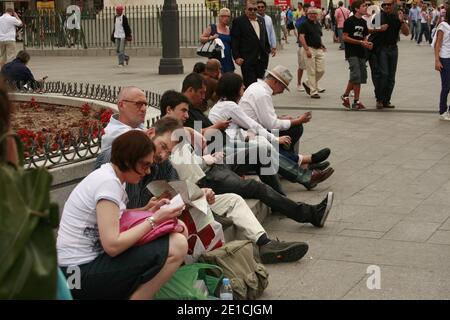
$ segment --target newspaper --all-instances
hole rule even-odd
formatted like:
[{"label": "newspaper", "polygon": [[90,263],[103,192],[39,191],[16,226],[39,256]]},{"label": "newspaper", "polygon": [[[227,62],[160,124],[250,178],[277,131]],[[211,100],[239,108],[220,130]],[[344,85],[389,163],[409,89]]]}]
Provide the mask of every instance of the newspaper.
[{"label": "newspaper", "polygon": [[189,181],[171,181],[159,180],[150,182],[147,186],[148,190],[157,198],[165,193],[169,193],[171,198],[175,197],[179,195],[184,203],[189,206],[195,208],[201,212],[205,215],[209,214],[208,213],[208,204],[205,196],[203,191],[195,184]]}]

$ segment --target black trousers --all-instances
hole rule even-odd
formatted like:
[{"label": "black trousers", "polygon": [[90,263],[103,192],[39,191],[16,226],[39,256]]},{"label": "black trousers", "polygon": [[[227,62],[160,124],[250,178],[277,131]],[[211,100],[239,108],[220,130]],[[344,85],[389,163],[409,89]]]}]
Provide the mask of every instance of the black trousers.
[{"label": "black trousers", "polygon": [[268,64],[268,60],[266,59],[259,59],[255,61],[249,62],[246,63],[244,58],[244,62],[241,68],[242,75],[243,79],[243,82],[246,88],[250,86],[253,83],[257,81],[257,79],[261,79],[264,77]]},{"label": "black trousers", "polygon": [[317,212],[317,206],[294,201],[281,194],[268,185],[257,181],[253,179],[243,179],[228,167],[223,165],[213,165],[210,170],[206,172],[206,176],[198,182],[199,186],[213,189],[215,193],[219,194],[230,193],[236,193],[244,198],[257,199],[261,201],[272,209],[298,222],[304,223],[312,221]]},{"label": "black trousers", "polygon": [[285,146],[280,146],[280,154],[290,159],[296,163],[298,163],[299,159],[298,154],[294,151],[294,147],[300,139],[303,133],[303,126],[304,125],[300,124],[295,126],[291,126],[288,130],[282,131],[279,132],[279,136],[286,136],[286,135],[291,137],[291,143],[288,148],[283,147]]}]

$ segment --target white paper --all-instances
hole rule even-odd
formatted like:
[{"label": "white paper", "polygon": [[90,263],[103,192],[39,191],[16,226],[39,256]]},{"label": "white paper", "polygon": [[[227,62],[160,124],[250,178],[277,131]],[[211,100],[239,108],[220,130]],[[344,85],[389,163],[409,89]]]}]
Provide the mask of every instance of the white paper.
[{"label": "white paper", "polygon": [[177,194],[176,196],[172,198],[168,204],[161,206],[161,210],[163,208],[166,208],[171,209],[180,207],[184,205],[184,203],[180,194]]}]

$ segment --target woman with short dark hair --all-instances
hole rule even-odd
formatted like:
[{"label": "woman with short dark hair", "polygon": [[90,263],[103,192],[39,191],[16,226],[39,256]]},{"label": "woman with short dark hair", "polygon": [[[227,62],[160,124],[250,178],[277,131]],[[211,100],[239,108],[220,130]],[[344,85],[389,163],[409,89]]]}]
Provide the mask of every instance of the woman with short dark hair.
[{"label": "woman with short dark hair", "polygon": [[187,243],[186,236],[177,231],[138,246],[140,239],[158,225],[181,214],[184,206],[160,208],[169,200],[150,201],[145,207],[133,211],[145,210],[155,212],[151,217],[125,231],[121,232],[119,220],[126,207],[127,198],[125,183],[137,184],[148,173],[153,162],[155,147],[152,141],[143,131],[132,130],[117,137],[112,144],[111,163],[106,163],[83,179],[70,195],[64,207],[57,239],[58,262],[67,277],[79,276],[79,286],[71,289],[74,299],[151,299],[182,263],[187,252]]}]

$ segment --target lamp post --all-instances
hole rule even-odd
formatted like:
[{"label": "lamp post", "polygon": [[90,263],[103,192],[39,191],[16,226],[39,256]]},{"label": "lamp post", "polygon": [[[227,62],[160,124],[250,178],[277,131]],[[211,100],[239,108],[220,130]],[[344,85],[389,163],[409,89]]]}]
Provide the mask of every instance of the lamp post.
[{"label": "lamp post", "polygon": [[163,75],[172,74],[183,74],[183,66],[181,58],[180,60],[179,37],[179,21],[178,10],[176,0],[164,0],[163,10],[161,14],[162,20],[162,58],[160,59],[159,74]]}]

